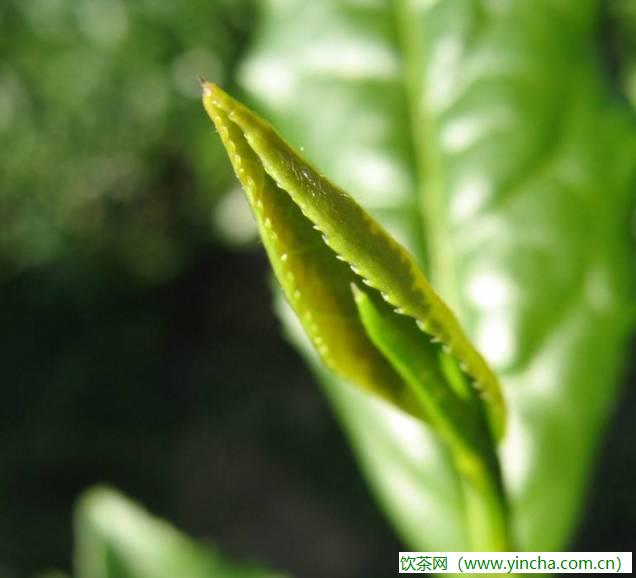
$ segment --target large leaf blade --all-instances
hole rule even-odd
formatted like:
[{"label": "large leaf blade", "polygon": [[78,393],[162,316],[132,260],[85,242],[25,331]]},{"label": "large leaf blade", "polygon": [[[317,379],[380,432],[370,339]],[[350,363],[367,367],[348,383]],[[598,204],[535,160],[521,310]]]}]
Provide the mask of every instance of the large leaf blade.
[{"label": "large leaf blade", "polygon": [[[620,109],[605,86],[596,43],[600,7],[597,0],[554,2],[403,1],[348,2],[335,0],[313,3],[308,11],[292,0],[267,3],[260,34],[243,70],[243,83],[262,111],[333,180],[353,192],[384,224],[409,244],[421,263],[430,262],[433,285],[459,314],[469,333],[501,372],[512,411],[511,429],[504,445],[503,465],[512,499],[520,547],[535,550],[562,549],[572,527],[599,432],[610,408],[631,318],[627,313],[632,296],[627,218],[633,201],[634,136]],[[383,481],[395,472],[365,457],[373,483],[394,504],[395,520],[414,545],[431,548],[436,538],[413,531],[419,511],[396,506]],[[336,399],[345,426],[353,432],[354,444],[367,457],[373,442],[361,428],[348,427],[363,400],[351,405]],[[428,486],[431,465],[412,457],[409,496]],[[391,167],[400,193],[378,192],[373,172],[359,167]],[[413,231],[413,223],[421,225],[420,202],[426,221],[426,243]],[[401,434],[386,428],[396,446]]]},{"label": "large leaf blade", "polygon": [[426,182],[440,209],[437,216],[445,225],[434,231],[445,250],[434,276],[443,295],[457,306],[468,330],[503,379],[511,406],[511,434],[505,443],[502,457],[519,535],[524,547],[541,550],[562,548],[578,512],[590,461],[611,404],[632,315],[633,290],[627,217],[633,202],[635,143],[633,128],[605,81],[596,40],[600,23],[599,2],[518,2],[487,8],[474,1],[469,11],[452,2],[435,3],[414,17],[426,59],[422,74],[422,105],[433,122],[428,141],[435,150],[432,173],[444,176]]}]

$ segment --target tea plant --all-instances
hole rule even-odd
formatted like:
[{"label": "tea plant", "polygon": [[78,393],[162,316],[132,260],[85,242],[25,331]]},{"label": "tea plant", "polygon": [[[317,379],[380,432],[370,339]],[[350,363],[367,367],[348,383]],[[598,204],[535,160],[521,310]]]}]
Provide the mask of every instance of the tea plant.
[{"label": "tea plant", "polygon": [[[629,214],[633,208],[636,141],[633,118],[606,75],[597,33],[602,16],[599,2],[352,2],[332,1],[299,5],[297,1],[266,3],[259,35],[239,75],[248,94],[291,144],[287,145],[268,124],[215,88],[205,84],[205,101],[253,208],[272,266],[296,317],[284,305],[279,308],[294,339],[307,354],[352,441],[366,474],[394,524],[411,547],[432,550],[510,547],[532,550],[560,550],[566,545],[579,510],[591,461],[614,397],[626,341],[634,321]],[[504,433],[498,381],[502,381],[508,425]],[[468,482],[476,462],[488,483]],[[368,213],[331,182],[351,192]],[[315,347],[307,348],[298,320]]]}]

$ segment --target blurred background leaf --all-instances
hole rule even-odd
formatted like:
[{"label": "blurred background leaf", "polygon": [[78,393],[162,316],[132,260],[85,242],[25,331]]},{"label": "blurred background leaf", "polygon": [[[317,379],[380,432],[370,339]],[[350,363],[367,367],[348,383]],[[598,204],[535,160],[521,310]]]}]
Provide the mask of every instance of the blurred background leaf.
[{"label": "blurred background leaf", "polygon": [[0,63],[0,137],[4,145],[0,165],[3,186],[0,192],[0,275],[6,278],[28,268],[63,262],[65,267],[76,266],[100,274],[111,269],[128,275],[137,281],[154,283],[172,277],[182,269],[196,247],[211,240],[214,206],[230,185],[229,172],[196,105],[199,98],[198,74],[231,84],[233,68],[251,24],[253,12],[247,0],[195,1],[164,6],[142,0],[9,0],[0,7],[0,54],[11,56]]},{"label": "blurred background leaf", "polygon": [[[118,1],[10,0],[0,3],[0,342],[3,367],[0,405],[0,577],[21,578],[53,566],[71,572],[71,509],[80,491],[103,480],[122,488],[195,536],[210,536],[235,559],[255,559],[308,576],[368,576],[371,569],[395,566],[381,552],[398,544],[372,503],[329,412],[304,369],[280,338],[272,313],[261,252],[248,249],[256,227],[200,104],[199,74],[232,87],[234,70],[256,17],[253,2],[218,0],[165,4],[141,0]],[[243,254],[225,245],[226,241],[248,246]]]},{"label": "blurred background leaf", "polygon": [[623,87],[625,94],[636,108],[636,4],[631,0],[609,0],[609,14],[608,33],[610,40],[610,49],[615,59],[616,72]]},{"label": "blurred background leaf", "polygon": [[282,578],[282,576],[247,564],[238,565],[224,561],[218,553],[209,546],[195,543],[163,521],[153,517],[114,490],[102,487],[91,489],[82,496],[76,510],[76,531],[75,578]]},{"label": "blurred background leaf", "polygon": [[[340,186],[352,193],[410,247],[429,272],[435,287],[459,315],[476,344],[502,377],[510,407],[510,427],[501,451],[519,549],[562,550],[570,540],[598,439],[612,406],[633,321],[633,247],[628,216],[633,212],[636,189],[636,126],[611,82],[600,33],[604,20],[600,1],[534,2],[433,1],[429,2],[320,2],[300,11],[301,1],[268,2],[255,44],[241,71],[241,80],[259,109],[288,139]],[[365,398],[338,392],[332,378],[327,378],[330,393],[389,514],[414,549],[462,550],[461,531],[435,533],[426,529],[426,519],[453,521],[461,505],[435,499],[435,490],[425,491],[447,466],[423,426],[385,427],[395,446],[410,446],[413,450],[407,462],[385,462],[383,453],[373,458],[379,423],[395,421],[391,411],[363,422]]]}]

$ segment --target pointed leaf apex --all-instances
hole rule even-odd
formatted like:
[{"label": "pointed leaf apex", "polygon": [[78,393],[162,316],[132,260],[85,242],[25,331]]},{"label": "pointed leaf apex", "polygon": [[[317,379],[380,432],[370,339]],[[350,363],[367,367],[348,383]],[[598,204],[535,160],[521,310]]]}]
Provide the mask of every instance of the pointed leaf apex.
[{"label": "pointed leaf apex", "polygon": [[360,302],[366,295],[364,291],[360,289],[356,283],[352,282],[350,285],[353,295],[354,299],[356,303]]},{"label": "pointed leaf apex", "polygon": [[201,83],[204,103],[207,108],[210,104],[222,110],[223,112],[228,113],[238,108],[238,103],[216,84],[212,82],[201,79]]}]

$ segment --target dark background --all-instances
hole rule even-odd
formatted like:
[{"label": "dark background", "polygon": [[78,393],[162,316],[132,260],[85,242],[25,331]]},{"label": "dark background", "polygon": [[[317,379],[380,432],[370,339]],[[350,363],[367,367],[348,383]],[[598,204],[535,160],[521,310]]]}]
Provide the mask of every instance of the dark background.
[{"label": "dark background", "polygon": [[[232,558],[258,561],[300,578],[367,578],[393,576],[400,543],[373,501],[340,430],[305,366],[281,337],[271,306],[267,264],[260,246],[231,246],[221,239],[210,224],[219,199],[233,183],[227,162],[198,102],[195,71],[229,84],[255,21],[250,2],[232,1],[169,3],[119,0],[120,19],[102,30],[98,0],[6,0],[0,4],[0,426],[0,578],[25,578],[48,568],[71,569],[73,504],[81,492],[95,483],[108,482],[196,538],[210,540]],[[634,488],[636,484],[636,401],[634,363],[630,364],[609,433],[603,442],[581,528],[571,548],[585,550],[630,550],[636,542]],[[160,99],[152,97],[163,84],[169,87]]]},{"label": "dark background", "polygon": [[[201,250],[188,268],[171,282],[141,291],[111,280],[89,295],[77,295],[57,279],[55,270],[32,272],[2,286],[0,319],[3,368],[0,468],[0,577],[19,577],[49,567],[69,568],[72,549],[71,520],[73,502],[82,490],[95,483],[108,481],[196,537],[208,538],[234,557],[261,561],[300,577],[352,577],[391,576],[400,544],[378,511],[328,406],[298,357],[282,339],[270,305],[266,262],[260,249],[239,253],[213,248]],[[634,377],[632,370],[601,452],[581,530],[572,547],[581,550],[631,550],[635,541],[633,489],[636,485],[636,435]]]}]

